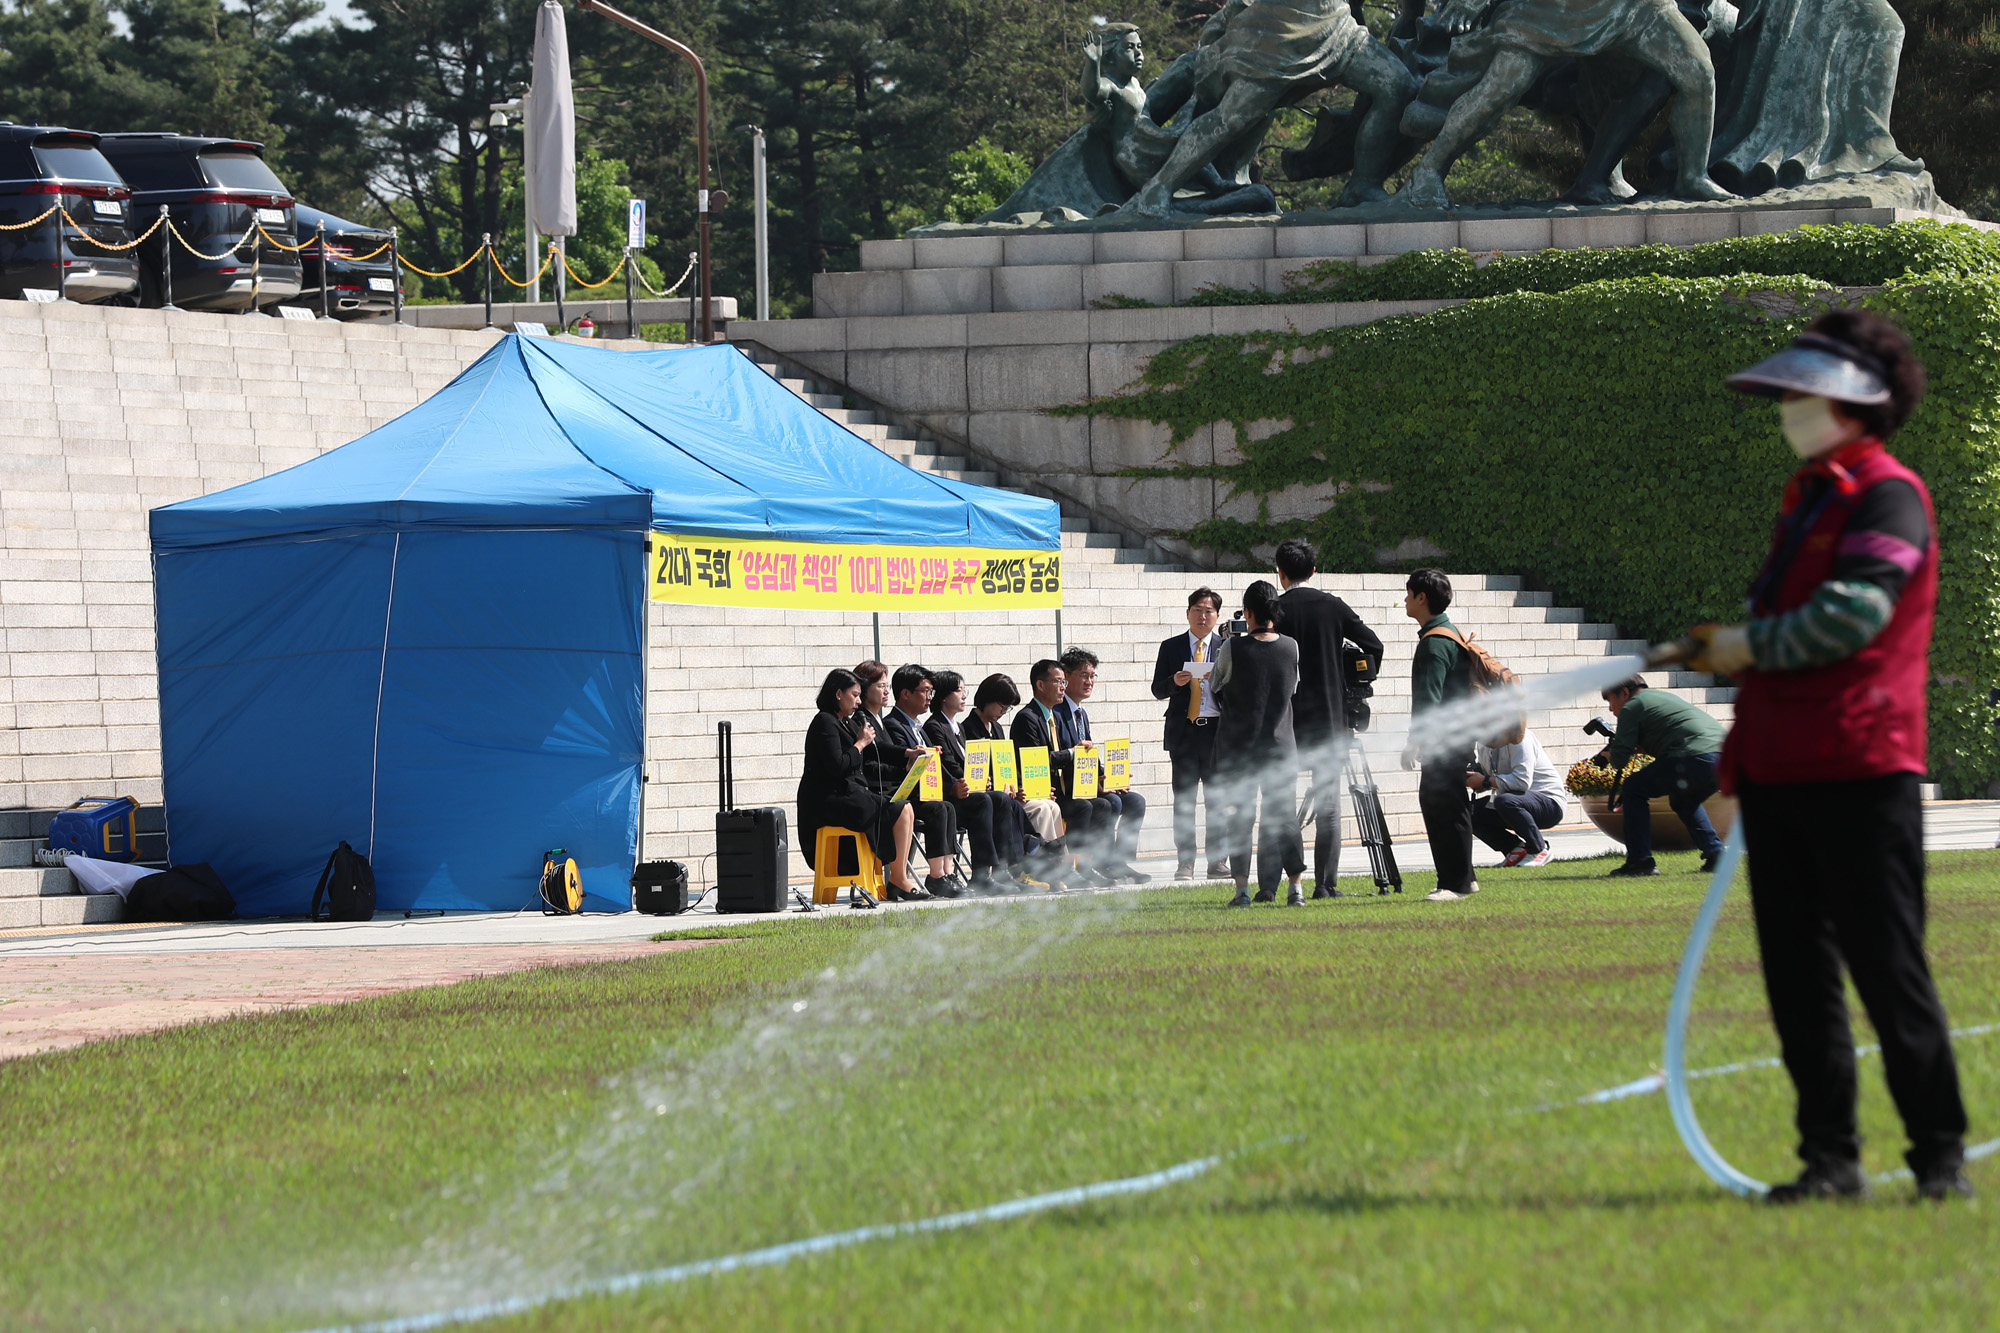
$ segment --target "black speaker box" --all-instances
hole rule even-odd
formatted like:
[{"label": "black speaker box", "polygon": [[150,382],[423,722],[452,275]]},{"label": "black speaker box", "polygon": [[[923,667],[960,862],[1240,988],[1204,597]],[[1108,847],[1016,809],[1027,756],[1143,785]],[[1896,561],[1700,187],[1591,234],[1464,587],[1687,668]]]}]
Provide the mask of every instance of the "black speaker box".
[{"label": "black speaker box", "polygon": [[687,868],[681,863],[673,861],[660,861],[639,864],[631,878],[634,908],[641,913],[655,915],[674,915],[686,911],[689,905],[689,880]]},{"label": "black speaker box", "polygon": [[786,814],[780,807],[721,810],[716,817],[717,877],[717,913],[775,913],[785,911],[788,882],[789,841]]}]

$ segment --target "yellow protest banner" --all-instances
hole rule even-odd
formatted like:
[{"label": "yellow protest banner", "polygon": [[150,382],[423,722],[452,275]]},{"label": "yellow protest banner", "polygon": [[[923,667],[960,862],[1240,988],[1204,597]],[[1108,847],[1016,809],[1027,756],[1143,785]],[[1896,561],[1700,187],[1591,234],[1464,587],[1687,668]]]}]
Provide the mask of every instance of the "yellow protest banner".
[{"label": "yellow protest banner", "polygon": [[1061,552],[971,547],[844,545],[699,537],[654,531],[649,539],[650,600],[677,604],[860,611],[966,611],[1061,608]]},{"label": "yellow protest banner", "polygon": [[1128,737],[1106,738],[1102,745],[1103,773],[1102,788],[1105,792],[1129,790],[1130,782],[1131,745]]},{"label": "yellow protest banner", "polygon": [[1019,757],[1021,768],[1021,790],[1024,797],[1031,800],[1048,799],[1053,795],[1050,777],[1050,752],[1048,746],[1019,747]]},{"label": "yellow protest banner", "polygon": [[1096,746],[1086,743],[1079,743],[1074,749],[1071,789],[1073,799],[1084,800],[1095,798],[1099,791],[1099,768]]},{"label": "yellow protest banner", "polygon": [[994,742],[989,740],[967,742],[964,775],[964,779],[970,792],[987,791],[991,784],[991,774]]},{"label": "yellow protest banner", "polygon": [[990,742],[992,758],[992,782],[994,791],[1010,792],[1019,790],[1020,782],[1017,766],[1016,748],[1011,740],[997,739]]},{"label": "yellow protest banner", "polygon": [[891,799],[898,801],[913,799],[932,801],[943,799],[941,765],[936,749],[916,750],[907,773]]}]

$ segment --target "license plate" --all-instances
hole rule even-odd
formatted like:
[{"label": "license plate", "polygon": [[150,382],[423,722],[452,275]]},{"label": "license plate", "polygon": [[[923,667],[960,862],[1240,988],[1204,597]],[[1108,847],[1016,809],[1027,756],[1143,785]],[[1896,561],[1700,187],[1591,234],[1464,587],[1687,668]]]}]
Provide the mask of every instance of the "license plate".
[{"label": "license plate", "polygon": [[370,290],[380,292],[392,292],[394,288],[392,279],[384,277],[372,277],[367,280]]},{"label": "license plate", "polygon": [[120,201],[106,200],[93,200],[94,215],[98,217],[123,218],[123,206]]},{"label": "license plate", "polygon": [[270,224],[283,224],[286,220],[286,215],[284,209],[272,208],[257,208],[257,218],[259,222]]}]

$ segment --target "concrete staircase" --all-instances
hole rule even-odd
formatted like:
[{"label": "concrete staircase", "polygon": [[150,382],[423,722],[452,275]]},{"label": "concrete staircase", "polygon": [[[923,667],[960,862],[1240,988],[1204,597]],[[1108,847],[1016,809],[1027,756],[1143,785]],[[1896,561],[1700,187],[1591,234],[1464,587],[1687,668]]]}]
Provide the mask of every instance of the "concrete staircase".
[{"label": "concrete staircase", "polygon": [[[124,901],[115,895],[89,895],[81,893],[72,874],[62,866],[35,865],[34,852],[46,847],[48,826],[56,810],[0,810],[0,929],[109,923],[124,920]],[[167,864],[164,808],[154,804],[139,808],[139,863],[162,868]]]},{"label": "concrete staircase", "polygon": [[[1138,743],[1134,783],[1153,795],[1155,811],[1147,821],[1145,849],[1152,853],[1172,849],[1167,762],[1158,744],[1161,705],[1150,697],[1150,675],[1158,642],[1183,626],[1181,611],[1191,590],[1204,584],[1216,586],[1229,606],[1254,574],[1194,570],[1060,496],[1065,577],[1064,642],[1086,645],[1104,660],[1090,714],[1099,735],[1130,734]],[[1453,574],[1453,619],[1522,676],[1549,675],[1646,649],[1645,640],[1622,637],[1616,625],[1588,620],[1580,608],[1556,606],[1552,593],[1527,589],[1519,576]],[[1422,836],[1413,775],[1394,764],[1409,711],[1408,663],[1416,642],[1415,625],[1402,614],[1402,574],[1324,574],[1316,582],[1345,599],[1384,640],[1386,666],[1374,693],[1370,753],[1392,832],[1399,838]],[[932,436],[761,349],[744,348],[769,374],[833,420],[914,468],[965,482],[1019,491],[1036,489],[936,441]],[[1554,761],[1565,767],[1600,750],[1603,740],[1583,734],[1582,725],[1606,710],[1594,694],[1537,714],[1531,723]],[[1735,691],[1698,672],[1655,672],[1650,683],[1700,704],[1726,723],[1730,719]],[[934,660],[944,647],[926,648],[919,630],[908,649],[933,665],[969,666]],[[1583,818],[1572,803],[1571,820]]]}]

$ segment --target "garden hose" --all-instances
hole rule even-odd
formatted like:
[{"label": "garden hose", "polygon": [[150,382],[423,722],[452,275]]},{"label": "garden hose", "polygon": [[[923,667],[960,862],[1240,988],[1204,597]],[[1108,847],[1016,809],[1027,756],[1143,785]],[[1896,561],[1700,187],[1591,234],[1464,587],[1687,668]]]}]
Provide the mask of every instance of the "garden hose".
[{"label": "garden hose", "polygon": [[1699,1167],[1720,1186],[1741,1197],[1760,1198],[1769,1192],[1769,1185],[1745,1174],[1723,1159],[1707,1139],[1698,1122],[1689,1095],[1685,1056],[1685,1038],[1692,1000],[1710,938],[1741,859],[1743,848],[1743,822],[1740,813],[1725,841],[1708,890],[1689,936],[1680,964],[1665,1030],[1664,1063],[1665,1088],[1673,1121],[1683,1143]]}]

